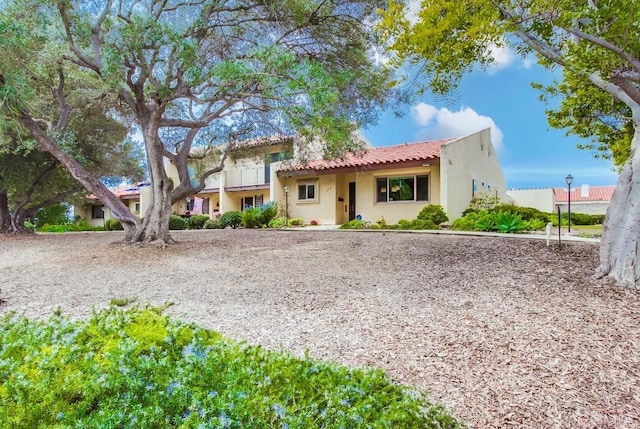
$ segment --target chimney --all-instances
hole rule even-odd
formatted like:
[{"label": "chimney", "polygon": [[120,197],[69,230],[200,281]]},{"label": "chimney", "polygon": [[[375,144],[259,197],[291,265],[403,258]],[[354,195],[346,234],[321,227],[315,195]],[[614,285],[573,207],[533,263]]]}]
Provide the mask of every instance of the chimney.
[{"label": "chimney", "polygon": [[589,197],[589,186],[588,184],[585,184],[581,185],[581,197],[585,197],[583,198]]}]

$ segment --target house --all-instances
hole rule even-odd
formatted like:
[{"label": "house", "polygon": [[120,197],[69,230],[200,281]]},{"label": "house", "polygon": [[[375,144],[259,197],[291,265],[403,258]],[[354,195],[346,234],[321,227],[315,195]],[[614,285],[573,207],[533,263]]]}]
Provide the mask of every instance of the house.
[{"label": "house", "polygon": [[[559,207],[562,213],[568,212],[569,193],[567,188],[538,188],[536,189],[511,189],[507,190],[507,195],[514,204],[525,207],[533,207],[545,212],[549,212],[556,213]],[[615,186],[591,186],[587,184],[571,188],[571,212],[595,215],[602,215],[606,214],[609,202],[614,192]]]},{"label": "house", "polygon": [[394,146],[370,148],[362,155],[350,155],[338,160],[317,160],[302,164],[283,162],[277,169],[277,185],[274,190],[274,199],[280,201],[285,199],[284,189],[289,189],[289,217],[301,217],[306,223],[313,219],[322,224],[341,224],[357,217],[372,221],[382,218],[388,223],[395,223],[401,219],[414,219],[426,204],[441,204],[451,220],[461,216],[473,197],[481,193],[490,193],[504,199],[506,188],[506,183],[493,146],[489,128],[469,136],[403,144]]},{"label": "house", "polygon": [[[506,182],[491,140],[490,130],[486,129],[467,136],[380,147],[367,147],[363,153],[349,154],[342,159],[324,160],[314,156],[304,163],[293,138],[274,138],[267,141],[244,143],[232,151],[222,171],[209,177],[202,191],[175,204],[173,208],[176,214],[201,213],[212,216],[215,212],[239,211],[275,200],[290,218],[302,218],[307,225],[313,220],[320,224],[342,224],[357,217],[372,221],[382,218],[390,224],[402,219],[413,220],[424,206],[430,204],[441,204],[451,220],[460,216],[474,197],[486,192],[504,199],[506,195]],[[149,197],[148,187],[124,189],[121,198],[128,198],[130,208],[144,211]],[[178,173],[168,159],[165,165],[168,175],[176,182]]]},{"label": "house", "polygon": [[[105,221],[113,217],[109,209],[93,195],[90,195],[85,203],[73,205],[74,217],[80,217],[88,220],[89,223],[94,226],[104,226]],[[111,189],[114,194],[126,205],[127,205],[133,214],[140,216],[146,211],[147,206],[143,204],[141,196],[144,190],[149,190],[150,184],[146,182],[133,185],[124,185]],[[145,201],[148,203],[148,197]]]}]

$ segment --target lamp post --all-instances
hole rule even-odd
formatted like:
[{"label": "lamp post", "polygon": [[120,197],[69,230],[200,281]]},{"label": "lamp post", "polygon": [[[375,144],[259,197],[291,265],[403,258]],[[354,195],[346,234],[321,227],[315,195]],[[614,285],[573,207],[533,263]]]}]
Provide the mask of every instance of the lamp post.
[{"label": "lamp post", "polygon": [[285,186],[284,188],[285,196],[285,227],[288,227],[288,198],[290,189],[289,186]]},{"label": "lamp post", "polygon": [[573,181],[573,177],[569,174],[565,179],[568,186],[568,231],[570,234],[571,230],[571,185]]}]

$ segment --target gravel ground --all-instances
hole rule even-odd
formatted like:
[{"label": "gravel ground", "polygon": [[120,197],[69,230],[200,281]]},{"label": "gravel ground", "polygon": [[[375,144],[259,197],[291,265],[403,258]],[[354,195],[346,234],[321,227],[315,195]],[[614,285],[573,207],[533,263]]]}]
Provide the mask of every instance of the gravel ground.
[{"label": "gravel ground", "polygon": [[140,305],[172,303],[167,312],[241,340],[302,355],[307,349],[311,356],[350,365],[383,367],[396,381],[428,391],[432,400],[444,404],[473,428],[640,428],[640,294],[592,278],[598,250],[594,244],[575,243],[547,248],[544,242],[509,238],[463,237],[422,234],[334,231],[208,230],[174,232],[180,243],[165,250],[121,245],[122,233],[87,233],[0,238],[0,313],[14,312],[47,319],[57,307],[73,317],[88,315],[94,307],[107,307],[111,298],[135,298]]}]

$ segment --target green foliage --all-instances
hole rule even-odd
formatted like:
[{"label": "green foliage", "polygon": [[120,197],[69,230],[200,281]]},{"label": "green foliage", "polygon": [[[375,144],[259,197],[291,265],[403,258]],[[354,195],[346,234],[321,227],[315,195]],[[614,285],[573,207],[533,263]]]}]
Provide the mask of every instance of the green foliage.
[{"label": "green foliage", "polygon": [[203,229],[206,222],[210,219],[208,215],[199,214],[191,216],[188,220],[188,228],[191,229]]},{"label": "green foliage", "polygon": [[124,229],[120,221],[114,218],[110,218],[110,219],[105,220],[105,229],[108,231],[119,231]]},{"label": "green foliage", "polygon": [[440,226],[429,219],[422,219],[418,218],[411,221],[411,229],[414,230],[429,230],[440,229]]},{"label": "green foliage", "polygon": [[172,230],[183,230],[187,229],[188,224],[186,220],[181,217],[177,215],[171,215],[169,223],[169,229]]},{"label": "green foliage", "polygon": [[242,212],[241,217],[241,223],[244,228],[255,228],[260,226],[261,220],[261,214],[262,212],[260,208],[254,207],[246,209]]},{"label": "green foliage", "polygon": [[94,231],[95,227],[89,223],[87,219],[83,218],[79,218],[75,223],[69,224],[69,231],[79,232],[86,231]]},{"label": "green foliage", "polygon": [[49,322],[5,317],[0,325],[0,419],[6,427],[26,428],[39,427],[179,427],[183,428],[222,427],[375,428],[461,428],[461,424],[440,406],[430,404],[421,392],[393,383],[383,371],[371,369],[354,369],[309,359],[302,359],[227,340],[214,332],[168,318],[155,309],[123,309],[112,308],[95,313],[88,319],[72,321],[62,316],[54,316]]},{"label": "green foliage", "polygon": [[242,216],[240,212],[236,211],[228,211],[223,213],[218,220],[219,224],[223,229],[229,227],[234,228],[234,229],[241,225],[242,220]]},{"label": "green foliage", "polygon": [[441,205],[433,204],[429,204],[423,208],[417,216],[417,219],[425,220],[435,225],[439,225],[443,223],[448,221],[449,219]]},{"label": "green foliage", "polygon": [[454,220],[451,226],[451,230],[464,231],[473,231],[478,230],[477,225],[478,214],[474,212],[469,212],[461,217]]},{"label": "green foliage", "polygon": [[204,223],[203,228],[206,229],[223,229],[223,228],[218,219],[209,219]]},{"label": "green foliage", "polygon": [[541,99],[559,107],[547,112],[550,125],[581,137],[591,139],[593,143],[582,146],[602,157],[612,158],[617,166],[621,166],[629,159],[632,139],[637,127],[632,120],[631,112],[638,107],[638,75],[626,71],[637,70],[640,48],[640,29],[637,22],[637,0],[620,0],[594,6],[593,2],[584,2],[534,0],[523,2],[503,0],[423,0],[415,21],[410,21],[405,10],[407,1],[390,1],[389,7],[381,12],[383,18],[378,30],[383,39],[389,41],[397,64],[410,59],[427,76],[429,89],[435,94],[449,94],[457,88],[462,77],[478,66],[486,67],[495,61],[493,54],[495,48],[510,44],[522,57],[535,53],[540,65],[549,69],[561,67],[563,78],[546,87],[537,85],[543,92]]},{"label": "green foliage", "polygon": [[550,220],[549,214],[541,211],[535,208],[529,207],[524,207],[518,206],[511,204],[501,204],[496,206],[490,211],[497,212],[504,211],[509,212],[513,214],[519,214],[523,220],[528,220],[539,219],[545,222],[549,222]]},{"label": "green foliage", "polygon": [[32,232],[35,232],[36,230],[36,225],[31,222],[27,220],[27,221],[24,222],[24,227],[28,230]]},{"label": "green foliage", "polygon": [[57,204],[55,205],[38,210],[38,211],[35,217],[35,225],[54,224],[64,224],[70,221],[68,214],[69,210],[68,206],[64,204]]},{"label": "green foliage", "polygon": [[400,229],[407,230],[411,229],[411,221],[404,219],[400,219],[397,223],[397,229]]},{"label": "green foliage", "polygon": [[488,232],[496,230],[497,216],[497,212],[484,210],[480,210],[477,214],[475,221],[475,225],[474,230]]},{"label": "green foliage", "polygon": [[344,224],[343,224],[338,228],[341,229],[362,229],[367,228],[365,224],[362,220],[358,219],[354,219]]},{"label": "green foliage", "polygon": [[278,214],[278,210],[279,208],[277,202],[269,202],[261,207],[260,222],[260,226],[264,227],[268,225],[271,220],[275,218]]},{"label": "green foliage", "polygon": [[55,233],[59,233],[68,232],[69,228],[68,224],[56,224],[50,225],[52,224],[45,223],[45,224],[39,227],[38,226],[38,231],[43,232]]},{"label": "green foliage", "polygon": [[283,228],[288,225],[286,225],[287,221],[285,217],[278,217],[271,219],[268,224],[268,228]]},{"label": "green foliage", "polygon": [[303,219],[301,218],[293,218],[289,220],[289,226],[304,226],[305,224]]},{"label": "green foliage", "polygon": [[548,222],[546,222],[540,219],[533,219],[528,221],[524,221],[524,225],[525,225],[524,229],[529,230],[536,231],[540,231],[545,229]]},{"label": "green foliage", "polygon": [[498,232],[507,233],[516,233],[521,231],[525,226],[523,222],[522,217],[518,214],[514,214],[508,211],[500,211],[496,213],[495,222],[495,228]]}]

